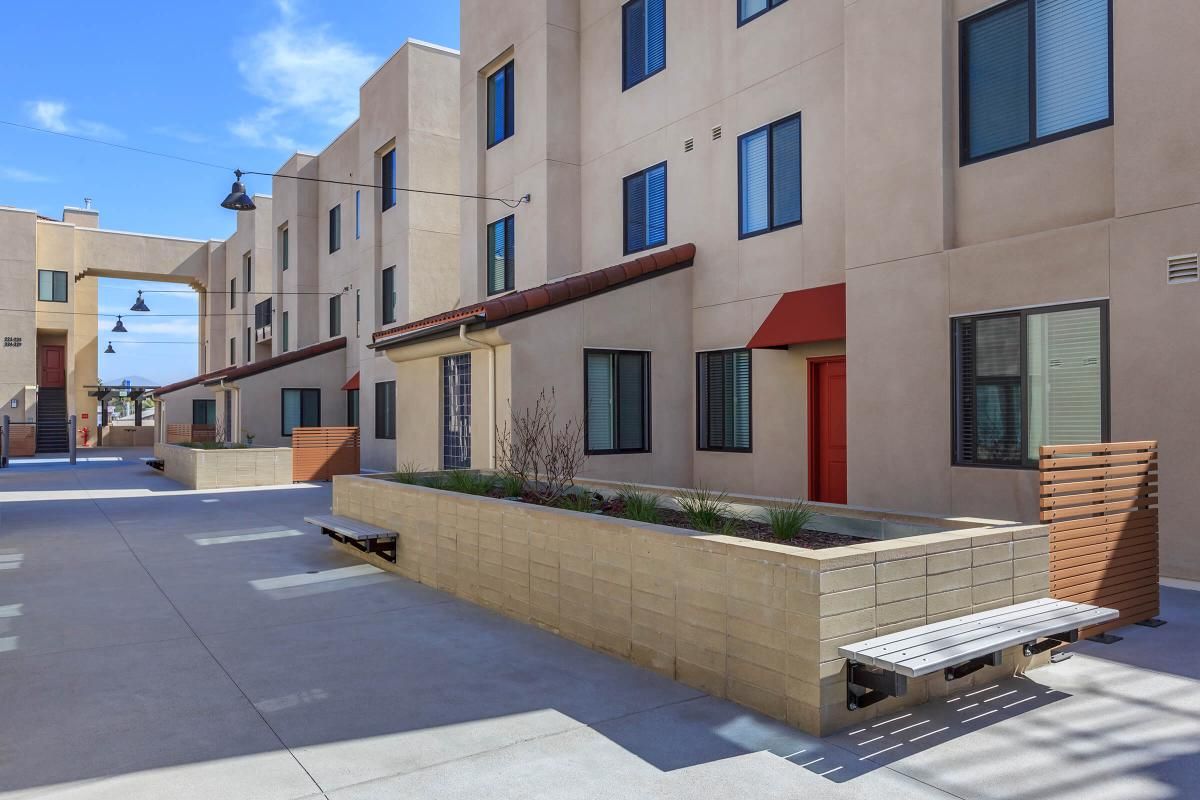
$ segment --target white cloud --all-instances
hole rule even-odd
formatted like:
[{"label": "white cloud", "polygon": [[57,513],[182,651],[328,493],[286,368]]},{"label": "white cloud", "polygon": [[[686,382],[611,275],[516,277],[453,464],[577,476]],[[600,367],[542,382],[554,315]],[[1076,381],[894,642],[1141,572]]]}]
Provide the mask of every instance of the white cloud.
[{"label": "white cloud", "polygon": [[190,144],[202,144],[209,141],[209,137],[202,133],[188,129],[173,125],[161,125],[151,128],[151,132],[155,134],[175,139]]},{"label": "white cloud", "polygon": [[41,99],[28,102],[26,106],[29,116],[38,126],[54,132],[75,134],[108,139],[121,139],[124,135],[107,124],[90,120],[70,118],[68,114],[69,108],[66,103],[54,100]]},{"label": "white cloud", "polygon": [[294,0],[276,0],[280,18],[274,26],[253,36],[240,50],[244,55],[237,64],[246,90],[266,104],[230,123],[230,131],[248,144],[290,151],[299,149],[293,131],[311,131],[314,127],[332,133],[348,125],[358,114],[359,85],[374,71],[379,62],[378,58],[359,49],[353,43],[333,37],[326,25],[306,24],[299,15]]},{"label": "white cloud", "polygon": [[0,179],[24,183],[45,183],[51,180],[49,177],[20,168],[4,166],[0,166]]}]

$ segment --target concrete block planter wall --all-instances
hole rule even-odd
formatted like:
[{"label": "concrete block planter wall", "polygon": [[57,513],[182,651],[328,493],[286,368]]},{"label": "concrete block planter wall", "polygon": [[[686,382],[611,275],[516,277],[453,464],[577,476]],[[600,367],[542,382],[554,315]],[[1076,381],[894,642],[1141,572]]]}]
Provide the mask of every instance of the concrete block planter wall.
[{"label": "concrete block planter wall", "polygon": [[292,450],[288,448],[199,449],[157,442],[154,449],[155,456],[163,460],[165,475],[191,489],[207,489],[292,484]]},{"label": "concrete block planter wall", "polygon": [[[820,550],[810,550],[402,484],[361,475],[334,478],[334,513],[398,531],[397,563],[364,555],[376,565],[656,671],[720,697],[725,697],[816,734],[824,734],[1029,666],[1010,651],[1004,663],[948,685],[939,674],[910,682],[909,694],[851,713],[845,706],[845,661],[836,655],[839,644],[1048,595],[1047,526],[999,523]],[[947,528],[963,524],[961,520],[943,520]]]}]

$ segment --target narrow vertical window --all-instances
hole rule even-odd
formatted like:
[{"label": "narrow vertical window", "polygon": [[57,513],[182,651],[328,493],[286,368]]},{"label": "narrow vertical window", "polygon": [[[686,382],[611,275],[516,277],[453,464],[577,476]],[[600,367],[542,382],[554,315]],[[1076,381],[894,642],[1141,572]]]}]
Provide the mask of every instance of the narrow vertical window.
[{"label": "narrow vertical window", "polygon": [[622,27],[623,91],[628,89],[666,68],[666,37],[665,0],[630,0],[622,8]]},{"label": "narrow vertical window", "polygon": [[381,161],[381,174],[382,192],[381,204],[382,210],[386,211],[395,206],[397,201],[396,178],[396,162],[395,151],[393,148],[383,155]]},{"label": "narrow vertical window", "polygon": [[585,354],[585,410],[586,450],[588,454],[627,453],[649,452],[649,438],[650,404],[649,391],[649,354],[642,352],[587,350]]},{"label": "narrow vertical window", "polygon": [[395,439],[395,380],[385,382],[376,382],[375,387],[375,439]]},{"label": "narrow vertical window", "polygon": [[487,84],[487,144],[489,148],[512,136],[514,132],[514,63],[511,61],[489,76]]},{"label": "narrow vertical window", "polygon": [[329,298],[328,305],[329,337],[336,337],[341,335],[341,295],[335,295]]},{"label": "narrow vertical window", "polygon": [[252,361],[252,352],[253,342],[252,329],[247,327],[244,343],[244,347],[245,363],[250,364]]},{"label": "narrow vertical window", "polygon": [[289,312],[283,310],[282,315],[282,339],[281,346],[282,352],[288,352],[289,348]]},{"label": "narrow vertical window", "polygon": [[697,357],[697,398],[698,448],[702,450],[717,450],[749,452],[752,446],[751,379],[751,355],[748,349],[699,353]]},{"label": "narrow vertical window", "polygon": [[510,215],[487,226],[487,291],[489,295],[512,290],[515,284],[514,237],[514,216]]},{"label": "narrow vertical window", "polygon": [[229,366],[234,366],[236,363],[236,337],[231,337],[229,341]]},{"label": "narrow vertical window", "polygon": [[340,249],[341,245],[341,223],[340,204],[333,207],[329,210],[329,252],[333,253]]},{"label": "narrow vertical window", "polygon": [[665,162],[624,178],[624,250],[626,254],[665,244],[667,240],[667,166]]},{"label": "narrow vertical window", "polygon": [[801,223],[801,119],[796,114],[742,135],[738,140],[739,163],[739,237],[743,238]]},{"label": "narrow vertical window", "polygon": [[442,469],[469,469],[471,464],[471,378],[470,371],[471,359],[469,353],[442,357],[443,401],[442,449]]},{"label": "narrow vertical window", "polygon": [[383,270],[381,276],[381,319],[383,323],[392,323],[396,321],[395,309],[396,305],[395,286],[395,266]]},{"label": "narrow vertical window", "polygon": [[355,195],[355,238],[356,240],[360,239],[361,231],[361,190],[356,190]]},{"label": "narrow vertical window", "polygon": [[360,409],[360,389],[352,389],[347,391],[347,396],[346,400],[347,408],[347,426],[352,427],[359,427],[360,423],[359,411]]},{"label": "narrow vertical window", "polygon": [[281,227],[279,234],[280,252],[280,271],[286,271],[289,266],[289,234],[288,227],[285,225]]},{"label": "narrow vertical window", "polygon": [[236,308],[236,299],[237,295],[236,286],[236,278],[231,278],[229,288],[229,307],[232,309]]}]

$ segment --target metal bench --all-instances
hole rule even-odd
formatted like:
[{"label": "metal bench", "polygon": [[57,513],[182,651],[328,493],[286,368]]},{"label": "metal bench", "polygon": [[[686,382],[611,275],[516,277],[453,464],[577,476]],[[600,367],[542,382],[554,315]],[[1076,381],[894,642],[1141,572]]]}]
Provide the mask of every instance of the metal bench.
[{"label": "metal bench", "polygon": [[987,666],[999,666],[1004,648],[1021,645],[1025,656],[1043,652],[1058,645],[1077,641],[1080,630],[1117,618],[1119,611],[1081,603],[1044,598],[922,626],[839,647],[838,654],[847,659],[847,709],[852,710],[866,707],[890,696],[900,697],[906,693],[908,679],[943,671],[946,681],[958,679]]},{"label": "metal bench", "polygon": [[333,515],[306,516],[304,521],[320,528],[322,533],[335,541],[349,545],[365,553],[377,555],[389,562],[396,563],[397,533],[351,518]]},{"label": "metal bench", "polygon": [[163,459],[152,457],[142,457],[140,460],[147,466],[160,471],[164,471],[164,463]]}]

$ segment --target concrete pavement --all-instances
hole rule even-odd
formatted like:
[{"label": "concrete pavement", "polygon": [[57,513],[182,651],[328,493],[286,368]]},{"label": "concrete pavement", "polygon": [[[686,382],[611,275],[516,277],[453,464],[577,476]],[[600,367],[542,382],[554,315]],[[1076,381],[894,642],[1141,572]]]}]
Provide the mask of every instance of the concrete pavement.
[{"label": "concrete pavement", "polygon": [[[189,492],[133,460],[15,467],[0,472],[0,798],[475,798],[695,798],[754,796],[758,798],[1183,798],[1200,796],[1199,592],[1164,588],[1163,629],[1125,628],[1126,641],[1110,646],[1082,643],[1070,661],[821,741],[762,716],[364,564],[331,548],[301,517],[329,509],[328,485],[208,492]],[[134,459],[142,452],[103,453]]]}]

